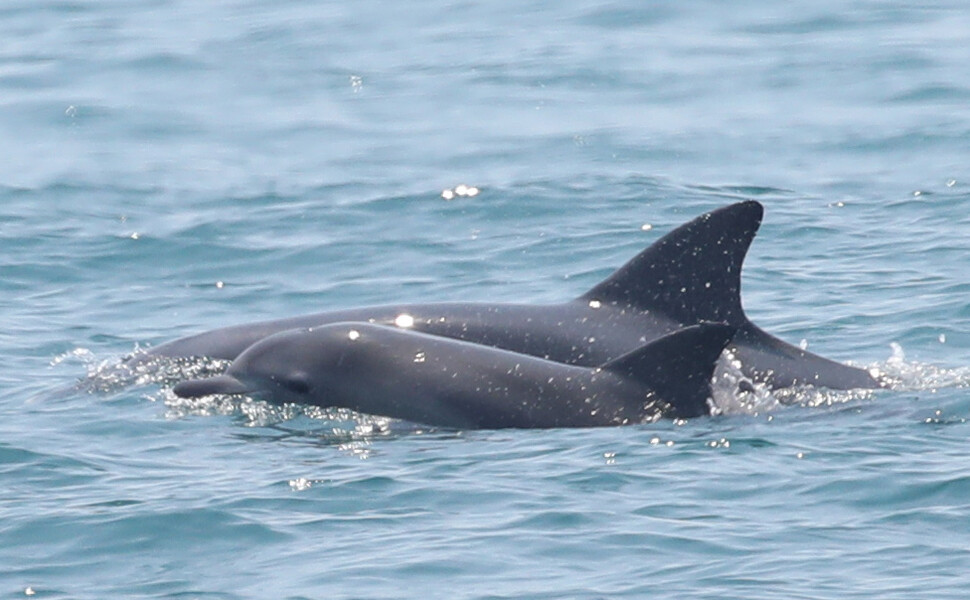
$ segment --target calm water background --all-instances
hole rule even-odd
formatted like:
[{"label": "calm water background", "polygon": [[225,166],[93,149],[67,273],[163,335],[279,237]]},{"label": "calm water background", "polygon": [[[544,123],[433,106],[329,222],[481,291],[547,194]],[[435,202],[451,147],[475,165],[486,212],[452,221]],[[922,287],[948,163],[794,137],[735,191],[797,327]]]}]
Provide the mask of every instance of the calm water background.
[{"label": "calm water background", "polygon": [[[970,587],[970,234],[970,10],[956,0],[904,5],[894,2],[492,2],[354,3],[7,0],[0,9],[0,585],[0,597],[75,598],[963,598]],[[672,227],[715,207],[749,197],[766,204],[766,221],[745,265],[743,297],[750,316],[769,331],[827,356],[893,372],[902,384],[871,396],[833,395],[803,405],[652,426],[594,430],[377,433],[297,410],[282,412],[247,403],[180,403],[156,380],[91,394],[63,390],[139,347],[226,324],[372,303],[422,300],[557,301],[578,295]],[[445,201],[442,190],[475,185],[481,193]]]}]

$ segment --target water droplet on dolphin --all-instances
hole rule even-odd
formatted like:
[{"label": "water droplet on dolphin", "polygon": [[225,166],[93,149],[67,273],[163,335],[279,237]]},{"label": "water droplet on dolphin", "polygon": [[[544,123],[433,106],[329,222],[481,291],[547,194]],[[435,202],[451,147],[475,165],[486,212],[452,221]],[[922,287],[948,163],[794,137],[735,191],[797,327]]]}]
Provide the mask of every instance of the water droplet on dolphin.
[{"label": "water droplet on dolphin", "polygon": [[413,327],[414,323],[414,319],[411,315],[405,314],[401,314],[396,317],[394,322],[396,326],[403,328],[409,328]]}]

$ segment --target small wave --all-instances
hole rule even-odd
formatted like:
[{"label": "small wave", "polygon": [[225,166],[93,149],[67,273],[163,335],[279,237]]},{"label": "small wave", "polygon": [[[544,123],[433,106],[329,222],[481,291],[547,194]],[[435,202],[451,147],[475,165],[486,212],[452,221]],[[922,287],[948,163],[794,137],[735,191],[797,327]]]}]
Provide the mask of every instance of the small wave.
[{"label": "small wave", "polygon": [[385,436],[405,430],[410,431],[412,426],[398,426],[399,421],[385,417],[368,415],[342,408],[326,408],[310,405],[292,404],[274,405],[258,399],[246,396],[215,395],[196,398],[180,398],[173,393],[170,387],[161,389],[157,398],[165,402],[167,419],[179,419],[194,416],[229,416],[240,417],[244,427],[272,427],[283,431],[287,435],[322,436],[339,440]]}]

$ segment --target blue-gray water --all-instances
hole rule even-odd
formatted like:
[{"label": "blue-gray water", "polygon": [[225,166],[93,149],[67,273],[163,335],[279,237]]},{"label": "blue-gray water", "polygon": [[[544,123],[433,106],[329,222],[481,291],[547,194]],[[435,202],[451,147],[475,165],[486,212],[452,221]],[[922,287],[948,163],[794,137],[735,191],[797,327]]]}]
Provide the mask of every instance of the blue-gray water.
[{"label": "blue-gray water", "polygon": [[[970,12],[962,2],[580,2],[183,2],[172,0],[49,2],[7,0],[0,13],[0,597],[75,598],[963,598],[970,587],[970,234]],[[276,412],[252,403],[179,402],[158,382],[65,394],[74,383],[135,349],[205,329],[259,319],[390,301],[466,300],[552,302],[578,295],[672,227],[715,207],[750,197],[766,204],[766,220],[744,267],[743,299],[751,318],[769,331],[824,355],[893,373],[900,382],[893,391],[805,396],[796,406],[732,407],[723,416],[616,429],[464,432],[376,431],[297,409]],[[463,184],[481,191],[447,200],[441,194]]]}]

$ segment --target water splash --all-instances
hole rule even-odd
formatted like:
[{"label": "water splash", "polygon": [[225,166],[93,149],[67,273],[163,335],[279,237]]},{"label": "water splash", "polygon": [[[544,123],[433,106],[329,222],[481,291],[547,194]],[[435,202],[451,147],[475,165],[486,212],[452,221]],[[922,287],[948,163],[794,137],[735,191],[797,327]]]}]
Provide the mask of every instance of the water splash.
[{"label": "water splash", "polygon": [[[750,381],[741,371],[741,363],[727,350],[719,363],[712,383],[713,415],[730,415],[734,414],[755,415],[773,411],[786,406],[827,407],[855,402],[874,400],[883,390],[862,389],[850,390],[832,390],[807,386],[770,390],[763,384]],[[935,391],[939,389],[970,387],[970,367],[946,368],[926,363],[907,361],[902,347],[897,343],[891,343],[892,353],[886,361],[863,366],[872,376],[886,385],[885,390],[894,392]]]},{"label": "water splash", "polygon": [[772,412],[787,406],[802,406],[809,407],[830,406],[872,398],[872,390],[831,390],[809,386],[804,386],[773,390],[765,384],[750,380],[741,370],[741,361],[732,353],[726,350],[718,362],[711,385],[711,394],[713,402],[711,409],[712,415],[748,415],[755,416]]},{"label": "water splash", "polygon": [[198,398],[180,398],[171,390],[175,383],[189,379],[205,378],[222,374],[232,362],[218,359],[155,356],[138,349],[121,359],[103,360],[86,348],[77,348],[51,359],[52,366],[81,361],[88,374],[62,394],[67,395],[80,393],[110,395],[134,388],[156,386],[156,390],[143,396],[150,400],[163,403],[166,409],[165,419],[180,419],[198,416],[230,416],[240,418],[242,426],[267,428],[285,426],[289,435],[302,435],[321,438],[325,442],[338,445],[348,453],[366,459],[370,454],[369,439],[405,433],[423,433],[426,428],[384,417],[367,415],[343,408],[324,408],[316,406],[291,404],[275,405],[246,396],[215,395]]},{"label": "water splash", "polygon": [[[290,404],[279,406],[248,397],[217,395],[198,398],[180,398],[171,391],[174,384],[187,379],[211,377],[223,373],[231,362],[223,360],[153,356],[139,350],[120,360],[101,360],[88,348],[77,348],[52,358],[51,367],[80,361],[89,373],[67,392],[76,393],[111,394],[134,387],[158,386],[158,390],[145,397],[164,403],[167,419],[180,419],[195,416],[232,416],[241,418],[241,425],[248,427],[272,427],[295,424],[302,419],[303,435],[322,436],[332,443],[345,444],[347,451],[362,458],[369,456],[369,444],[371,439],[402,433],[422,432],[421,427],[397,420],[362,414],[346,409]],[[726,350],[716,368],[712,384],[712,415],[762,415],[788,406],[827,407],[875,399],[883,390],[831,390],[808,386],[771,390],[765,384],[752,381],[742,373],[740,360]],[[970,367],[946,368],[926,363],[907,361],[902,346],[893,342],[891,355],[885,361],[864,366],[873,376],[887,384],[886,390],[899,392],[934,391],[943,388],[970,387]]]},{"label": "water splash", "polygon": [[133,353],[118,360],[99,360],[90,350],[79,348],[53,359],[51,365],[56,366],[70,359],[80,360],[87,370],[87,376],[81,379],[73,388],[75,392],[98,393],[113,393],[127,388],[154,385],[170,386],[185,379],[210,377],[223,373],[228,367],[231,361],[197,358],[152,356],[137,348]]},{"label": "water splash", "polygon": [[893,342],[890,346],[893,353],[885,362],[872,365],[868,367],[873,375],[888,382],[889,389],[900,391],[933,391],[943,388],[957,388],[970,387],[970,367],[945,368],[927,363],[906,360],[904,350],[900,344]]},{"label": "water splash", "polygon": [[744,375],[741,370],[741,363],[730,351],[725,350],[715,369],[711,385],[712,399],[712,414],[717,415],[743,414],[756,415],[777,409],[780,404],[769,388],[763,384],[754,382]]}]

